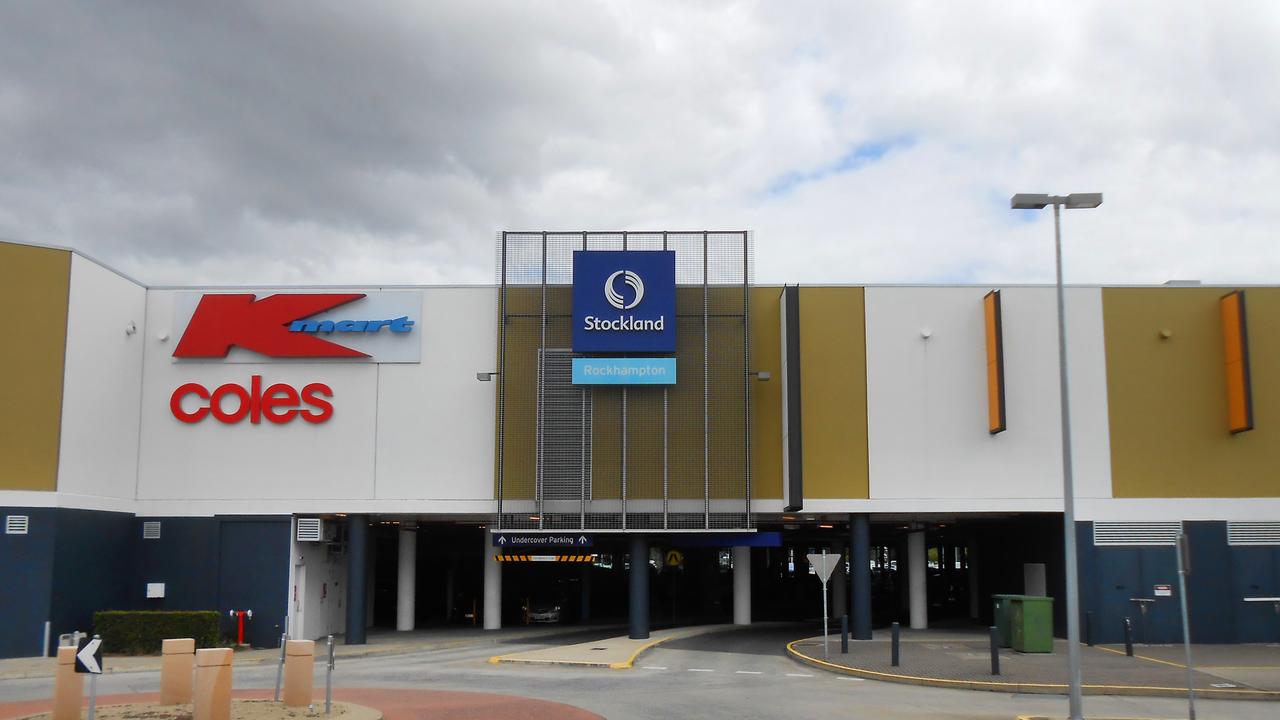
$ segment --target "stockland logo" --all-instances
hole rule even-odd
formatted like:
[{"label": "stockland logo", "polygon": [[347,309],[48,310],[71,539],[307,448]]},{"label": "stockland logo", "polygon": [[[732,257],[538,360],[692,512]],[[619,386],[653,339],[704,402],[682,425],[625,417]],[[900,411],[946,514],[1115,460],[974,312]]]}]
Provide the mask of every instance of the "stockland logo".
[{"label": "stockland logo", "polygon": [[[610,275],[606,281],[604,290],[607,302],[615,308],[621,310],[629,310],[640,304],[644,294],[644,284],[640,276],[629,270],[619,270]],[[634,299],[629,303],[625,302],[623,295],[616,290],[614,283],[621,275],[624,283],[634,291]]]},{"label": "stockland logo", "polygon": [[578,352],[675,352],[675,253],[670,251],[579,251],[574,253],[573,319],[573,349]]}]

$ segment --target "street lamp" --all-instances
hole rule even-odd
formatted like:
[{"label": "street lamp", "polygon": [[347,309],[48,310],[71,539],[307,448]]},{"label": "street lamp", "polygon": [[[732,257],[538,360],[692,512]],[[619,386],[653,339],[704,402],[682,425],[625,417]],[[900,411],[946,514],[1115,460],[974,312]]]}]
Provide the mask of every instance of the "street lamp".
[{"label": "street lamp", "polygon": [[1069,406],[1069,385],[1065,344],[1066,339],[1061,240],[1060,208],[1074,209],[1095,208],[1102,204],[1102,193],[1075,193],[1064,196],[1018,193],[1011,198],[1011,209],[1042,209],[1052,204],[1054,215],[1057,307],[1058,321],[1058,345],[1060,380],[1064,502],[1064,520],[1069,679],[1069,719],[1082,720],[1082,685],[1080,661],[1079,603],[1077,554]]}]

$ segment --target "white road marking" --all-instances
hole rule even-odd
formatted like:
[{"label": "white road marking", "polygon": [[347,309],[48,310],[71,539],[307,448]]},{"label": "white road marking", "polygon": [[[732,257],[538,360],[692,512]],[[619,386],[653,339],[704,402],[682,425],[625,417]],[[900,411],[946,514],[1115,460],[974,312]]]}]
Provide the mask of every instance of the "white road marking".
[{"label": "white road marking", "polygon": [[642,669],[651,670],[665,670],[668,668],[664,666],[642,666]]},{"label": "white road marking", "polygon": [[789,677],[815,677],[810,674],[794,673],[787,673],[786,676]]},{"label": "white road marking", "polygon": [[736,674],[759,675],[763,673],[760,671],[745,671],[740,670],[736,671]]},{"label": "white road marking", "polygon": [[687,670],[690,672],[713,672],[716,670],[712,669],[690,668]]},{"label": "white road marking", "polygon": [[837,676],[837,679],[841,680],[850,681],[855,681],[859,682],[864,681],[864,678],[843,676]]}]

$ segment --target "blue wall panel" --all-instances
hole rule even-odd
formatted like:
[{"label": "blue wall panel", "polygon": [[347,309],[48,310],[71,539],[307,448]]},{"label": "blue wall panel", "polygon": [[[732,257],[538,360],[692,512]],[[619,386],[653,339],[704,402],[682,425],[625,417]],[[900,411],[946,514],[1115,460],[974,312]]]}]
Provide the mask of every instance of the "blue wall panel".
[{"label": "blue wall panel", "polygon": [[1231,548],[1232,581],[1228,587],[1231,594],[1229,598],[1236,619],[1235,632],[1229,641],[1240,642],[1280,642],[1280,617],[1272,603],[1250,603],[1243,601],[1244,597],[1280,597],[1280,546],[1236,546]]},{"label": "blue wall panel", "polygon": [[246,621],[246,641],[257,647],[277,647],[285,624],[288,602],[288,579],[290,556],[290,517],[270,517],[220,518],[218,589],[218,609],[224,617],[224,628],[229,636],[234,632],[234,623],[226,615],[229,610],[251,609],[254,614],[252,621]]},{"label": "blue wall panel", "polygon": [[45,621],[49,619],[56,527],[56,510],[49,508],[30,508],[0,507],[0,515],[26,515],[29,520],[29,532],[25,535],[0,534],[0,606],[4,616],[0,624],[0,658],[36,656],[40,655]]},{"label": "blue wall panel", "polygon": [[[135,518],[133,535],[136,540],[134,585],[143,589],[148,582],[165,582],[165,597],[160,599],[148,599],[139,594],[131,608],[162,610],[217,610],[217,584],[213,580],[217,576],[219,520],[209,517],[186,518],[174,517]],[[147,521],[159,521],[161,525],[160,539],[142,539],[142,524]]]},{"label": "blue wall panel", "polygon": [[[1233,570],[1230,558],[1239,548],[1227,547],[1226,522],[1185,522],[1184,528],[1190,548],[1190,574],[1187,579],[1188,587],[1188,611],[1192,641],[1200,643],[1235,643],[1236,605],[1232,598]],[[1176,639],[1182,640],[1180,630]],[[1175,595],[1177,588],[1175,575]]]},{"label": "blue wall panel", "polygon": [[[1280,547],[1228,546],[1225,521],[1189,521],[1182,523],[1190,545],[1191,571],[1188,580],[1188,611],[1194,643],[1273,642],[1280,640],[1280,619],[1271,604],[1242,602],[1245,596],[1280,596]],[[1175,548],[1164,546],[1095,547],[1092,542],[1092,523],[1079,523],[1079,535],[1082,607],[1094,615],[1094,637],[1096,642],[1117,643],[1122,641],[1122,618],[1133,617],[1136,641],[1158,643],[1176,643],[1182,641]],[[1129,598],[1152,598],[1156,601],[1143,618]],[[1173,597],[1154,598],[1154,584],[1171,585]]]},{"label": "blue wall panel", "polygon": [[133,514],[67,509],[57,509],[58,516],[53,573],[51,612],[54,635],[80,630],[89,633],[92,629],[92,613],[97,610],[131,609],[131,598],[143,596],[144,588],[133,586]]}]

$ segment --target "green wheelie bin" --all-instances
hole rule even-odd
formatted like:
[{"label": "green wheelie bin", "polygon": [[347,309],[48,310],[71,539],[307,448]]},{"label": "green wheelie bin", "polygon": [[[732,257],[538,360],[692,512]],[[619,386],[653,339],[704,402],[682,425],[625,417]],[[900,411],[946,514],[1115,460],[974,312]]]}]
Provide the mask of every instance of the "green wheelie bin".
[{"label": "green wheelie bin", "polygon": [[993,606],[994,624],[997,629],[998,646],[1007,648],[1012,646],[1012,599],[1022,596],[1007,594],[993,594]]},{"label": "green wheelie bin", "polygon": [[1053,653],[1053,598],[1036,596],[1013,596],[1009,601],[1011,606],[1010,619],[1012,634],[1012,648],[1018,652],[1031,653]]}]

